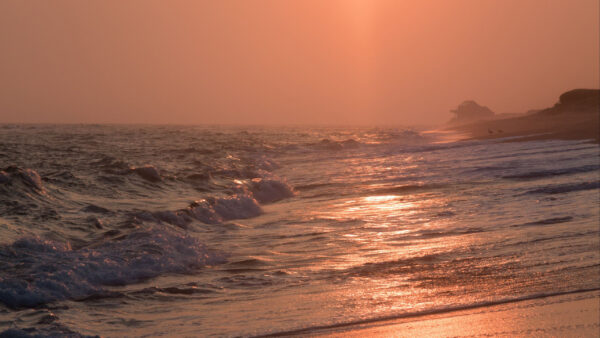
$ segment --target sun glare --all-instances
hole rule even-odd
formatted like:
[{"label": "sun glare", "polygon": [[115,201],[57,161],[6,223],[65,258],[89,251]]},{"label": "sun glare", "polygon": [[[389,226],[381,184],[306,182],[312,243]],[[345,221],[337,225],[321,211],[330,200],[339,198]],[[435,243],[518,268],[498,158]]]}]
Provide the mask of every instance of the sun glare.
[{"label": "sun glare", "polygon": [[375,5],[372,1],[360,0],[350,0],[345,2],[347,11],[352,23],[356,37],[362,40],[366,39],[370,29],[372,28],[373,18],[375,9]]}]

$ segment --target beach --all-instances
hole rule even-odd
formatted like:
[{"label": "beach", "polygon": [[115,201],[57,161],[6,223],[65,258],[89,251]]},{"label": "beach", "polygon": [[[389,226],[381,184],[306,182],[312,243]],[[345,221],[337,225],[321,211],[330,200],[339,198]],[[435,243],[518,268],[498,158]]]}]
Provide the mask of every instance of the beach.
[{"label": "beach", "polygon": [[572,115],[562,114],[550,116],[543,116],[535,115],[504,119],[481,121],[456,127],[454,128],[457,132],[466,134],[468,139],[494,139],[505,138],[515,141],[542,140],[550,140],[554,139],[571,140],[587,139],[592,141],[598,143],[600,136],[599,125],[600,127],[599,113],[584,113],[582,114]]},{"label": "beach", "polygon": [[321,330],[308,333],[303,336],[320,337],[482,337],[490,336],[499,337],[598,337],[600,330],[600,291],[593,291],[545,297],[490,306],[484,306],[476,308],[410,318],[402,318],[386,321],[375,322]]},{"label": "beach", "polygon": [[504,139],[508,141],[554,140],[588,140],[598,143],[600,139],[600,108],[599,104],[600,90],[571,90],[561,95],[559,102],[555,106],[535,112],[514,117],[506,118],[484,119],[477,121],[447,127],[447,129],[466,135],[466,139],[476,139],[480,140],[491,139]]},{"label": "beach", "polygon": [[201,337],[600,337],[600,1],[363,0],[123,1],[0,1],[0,223],[0,338]]}]

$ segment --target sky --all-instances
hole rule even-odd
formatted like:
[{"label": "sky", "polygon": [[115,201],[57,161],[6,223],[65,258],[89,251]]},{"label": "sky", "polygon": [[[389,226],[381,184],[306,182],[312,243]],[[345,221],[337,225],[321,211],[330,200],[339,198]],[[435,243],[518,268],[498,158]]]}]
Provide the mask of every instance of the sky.
[{"label": "sky", "polygon": [[1,0],[0,5],[0,122],[59,123],[272,124],[305,124],[436,125],[451,119],[451,110],[464,100],[472,99],[498,113],[513,113],[552,106],[562,92],[575,88],[600,88],[600,6],[598,0],[284,0],[69,0]]}]

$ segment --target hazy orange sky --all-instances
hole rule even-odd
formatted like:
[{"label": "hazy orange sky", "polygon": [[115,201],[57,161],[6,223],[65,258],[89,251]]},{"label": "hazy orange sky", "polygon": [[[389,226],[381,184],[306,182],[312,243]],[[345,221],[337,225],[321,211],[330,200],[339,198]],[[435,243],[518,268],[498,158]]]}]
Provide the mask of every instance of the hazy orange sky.
[{"label": "hazy orange sky", "polygon": [[348,124],[436,124],[450,119],[449,111],[465,99],[473,99],[497,112],[519,112],[553,105],[560,93],[573,88],[600,87],[599,0],[415,0],[192,0],[188,1],[116,0],[91,1],[1,0],[0,8],[0,122],[137,123],[205,124],[210,123],[270,124],[323,123]]}]

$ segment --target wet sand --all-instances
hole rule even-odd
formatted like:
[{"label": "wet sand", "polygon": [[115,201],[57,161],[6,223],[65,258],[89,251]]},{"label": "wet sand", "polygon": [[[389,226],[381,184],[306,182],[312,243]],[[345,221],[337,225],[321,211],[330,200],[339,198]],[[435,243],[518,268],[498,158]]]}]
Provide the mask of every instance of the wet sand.
[{"label": "wet sand", "polygon": [[437,314],[375,322],[324,329],[298,334],[303,336],[320,337],[461,337],[481,337],[485,336],[502,337],[526,336],[561,337],[600,337],[600,291],[591,291],[539,298]]},{"label": "wet sand", "polygon": [[486,139],[509,138],[514,141],[557,139],[569,140],[588,139],[592,140],[597,143],[600,141],[600,112],[582,112],[584,113],[536,114],[512,118],[481,121],[449,128],[447,129],[466,135],[471,139]]}]

